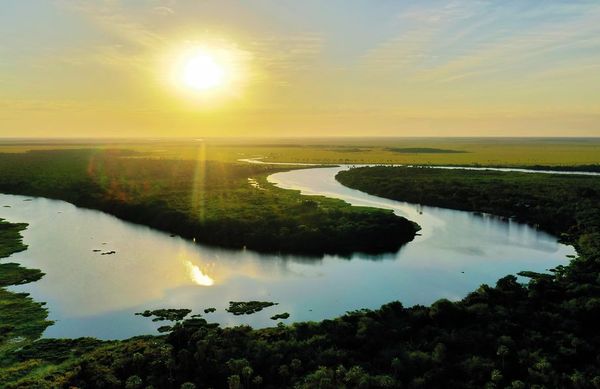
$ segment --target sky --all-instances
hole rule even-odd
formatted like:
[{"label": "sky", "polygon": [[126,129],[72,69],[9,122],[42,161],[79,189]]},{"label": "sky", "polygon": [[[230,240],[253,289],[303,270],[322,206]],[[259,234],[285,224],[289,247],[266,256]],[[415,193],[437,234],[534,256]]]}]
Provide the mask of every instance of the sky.
[{"label": "sky", "polygon": [[[58,0],[0,0],[0,137],[174,137],[419,136],[600,136],[600,1],[501,0],[497,1],[303,0],[132,0],[80,1]],[[227,81],[210,90],[197,91],[184,84],[181,74],[191,54],[202,51],[217,62]]]}]

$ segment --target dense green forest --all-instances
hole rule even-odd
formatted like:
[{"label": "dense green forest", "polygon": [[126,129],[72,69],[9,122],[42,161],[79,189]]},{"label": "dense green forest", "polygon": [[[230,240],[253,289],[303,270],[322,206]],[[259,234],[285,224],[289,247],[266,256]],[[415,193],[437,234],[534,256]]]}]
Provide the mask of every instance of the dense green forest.
[{"label": "dense green forest", "polygon": [[179,321],[170,333],[161,337],[141,337],[119,342],[100,342],[89,339],[65,340],[40,340],[12,352],[9,360],[5,358],[0,380],[8,387],[153,388],[462,388],[600,388],[600,335],[597,330],[600,313],[600,181],[593,177],[542,175],[400,168],[362,168],[339,174],[339,180],[355,187],[364,179],[366,183],[361,189],[380,194],[384,185],[389,197],[414,201],[411,195],[418,196],[423,204],[452,206],[451,202],[440,204],[434,199],[455,198],[454,207],[517,217],[556,232],[578,249],[579,257],[547,274],[525,273],[531,280],[523,285],[512,274],[502,278],[493,286],[483,285],[458,302],[441,300],[429,306],[403,307],[400,302],[392,302],[378,309],[353,312],[336,319],[313,323],[298,323],[257,330],[247,327],[221,328],[200,318]]},{"label": "dense green forest", "polygon": [[345,255],[354,252],[380,253],[397,251],[401,245],[413,239],[418,226],[388,211],[362,207],[352,207],[343,201],[319,197],[304,197],[297,192],[279,189],[267,182],[266,175],[286,169],[262,165],[195,160],[157,159],[148,154],[122,150],[98,150],[56,150],[9,154],[0,154],[0,192],[4,193],[40,196],[64,200],[80,206],[102,210],[124,219],[167,231],[208,244],[240,248],[245,247],[259,251],[295,253],[318,255],[329,253]]},{"label": "dense green forest", "polygon": [[450,170],[429,168],[381,167],[359,168],[341,172],[335,177],[343,185],[382,197],[420,204],[470,211],[486,212],[535,225],[562,238],[565,242],[574,243],[577,239],[581,249],[586,249],[598,239],[596,235],[600,230],[600,211],[596,203],[600,200],[600,178],[596,176],[539,174],[491,171]]}]

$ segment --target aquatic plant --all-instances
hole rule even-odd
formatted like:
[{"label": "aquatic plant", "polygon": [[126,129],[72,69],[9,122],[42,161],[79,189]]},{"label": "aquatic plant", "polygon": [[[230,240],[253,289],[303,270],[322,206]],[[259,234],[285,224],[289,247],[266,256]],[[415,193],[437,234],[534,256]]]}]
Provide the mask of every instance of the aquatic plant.
[{"label": "aquatic plant", "polygon": [[226,309],[226,311],[235,315],[252,314],[260,311],[265,308],[279,304],[277,303],[271,302],[255,301],[239,302],[229,301],[229,308]]}]

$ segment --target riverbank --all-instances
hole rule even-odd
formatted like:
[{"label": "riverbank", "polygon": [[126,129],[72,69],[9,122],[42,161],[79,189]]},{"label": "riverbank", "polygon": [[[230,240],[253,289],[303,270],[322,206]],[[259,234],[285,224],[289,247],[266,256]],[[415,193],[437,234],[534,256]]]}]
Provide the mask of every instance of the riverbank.
[{"label": "riverbank", "polygon": [[30,269],[23,267],[16,263],[6,263],[4,259],[9,258],[12,254],[26,250],[27,246],[23,243],[21,233],[28,225],[20,223],[10,223],[4,220],[0,219],[0,272],[0,366],[5,366],[11,359],[9,354],[38,339],[44,331],[52,322],[47,320],[48,313],[44,303],[36,302],[25,293],[18,293],[7,290],[8,287],[37,281],[45,275],[38,269]]}]

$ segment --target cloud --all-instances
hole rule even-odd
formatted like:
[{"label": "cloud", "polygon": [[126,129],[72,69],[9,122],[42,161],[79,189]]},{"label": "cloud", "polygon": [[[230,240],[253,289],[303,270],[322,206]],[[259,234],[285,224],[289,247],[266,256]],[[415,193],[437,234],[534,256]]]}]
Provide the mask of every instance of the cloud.
[{"label": "cloud", "polygon": [[254,79],[261,80],[269,80],[276,83],[277,85],[286,87],[292,85],[297,79],[297,74],[305,74],[316,66],[314,61],[318,61],[323,50],[324,46],[324,38],[318,34],[310,33],[305,33],[294,36],[274,36],[253,40],[247,45],[247,49],[252,55],[257,64],[262,71],[261,74],[256,74]]},{"label": "cloud", "polygon": [[[592,53],[600,47],[600,26],[597,22],[600,12],[600,5],[576,5],[551,4],[544,7],[528,7],[524,2],[500,7],[490,2],[467,2],[455,1],[444,7],[421,6],[406,10],[398,15],[402,22],[396,35],[382,42],[364,55],[361,64],[363,70],[372,74],[391,77],[396,80],[433,83],[462,81],[473,78],[494,75],[495,79],[507,78],[516,73],[522,77],[553,68],[562,68],[578,64],[579,58],[573,54],[574,50],[587,51],[586,58],[599,56]],[[566,53],[560,58],[559,53]]]},{"label": "cloud", "polygon": [[467,2],[463,1],[453,1],[441,6],[426,6],[420,5],[401,12],[397,17],[405,22],[407,20],[422,23],[435,24],[440,23],[455,22],[460,20],[467,19],[477,14],[480,8],[487,3],[480,1],[471,1]]},{"label": "cloud", "polygon": [[398,21],[397,33],[391,33],[389,38],[381,42],[363,55],[360,61],[360,65],[364,71],[375,73],[383,73],[403,71],[404,75],[408,77],[428,62],[433,62],[441,57],[446,53],[448,45],[452,45],[453,38],[459,34],[466,34],[466,26],[474,26],[479,27],[489,20],[486,7],[488,3],[481,1],[452,1],[443,6],[420,2],[414,6],[401,10],[396,17]]},{"label": "cloud", "polygon": [[[67,9],[78,13],[84,17],[89,21],[109,34],[118,39],[118,43],[134,45],[139,47],[148,48],[154,48],[165,43],[165,38],[146,25],[141,21],[129,12],[121,7],[119,1],[109,1],[100,3],[96,3],[84,1],[76,1],[66,2],[62,1],[60,4]],[[153,8],[170,8],[165,6],[159,6]]]},{"label": "cloud", "polygon": [[163,16],[167,16],[175,14],[175,12],[172,8],[164,6],[157,6],[152,8],[152,12],[155,14]]}]

